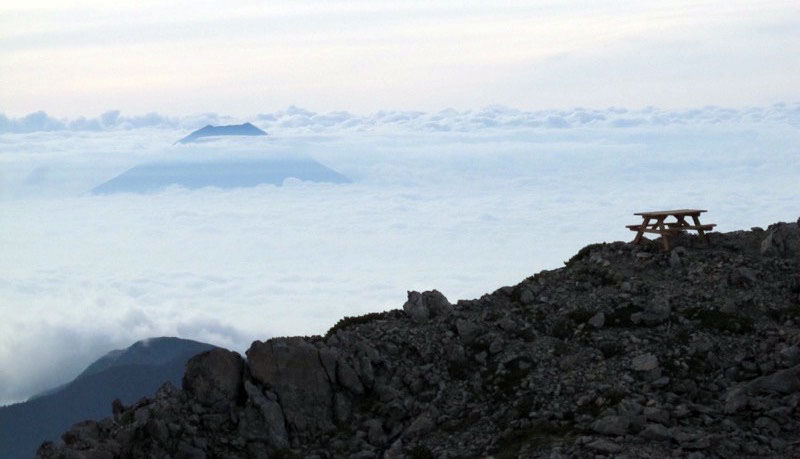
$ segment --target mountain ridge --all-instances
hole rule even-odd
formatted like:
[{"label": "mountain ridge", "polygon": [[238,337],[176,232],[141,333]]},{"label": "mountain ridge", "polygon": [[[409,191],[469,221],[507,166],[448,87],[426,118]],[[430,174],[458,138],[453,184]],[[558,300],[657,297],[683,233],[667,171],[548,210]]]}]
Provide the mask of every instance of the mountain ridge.
[{"label": "mountain ridge", "polygon": [[[36,395],[24,402],[0,407],[0,457],[5,459],[30,458],[43,441],[57,439],[59,434],[73,424],[83,419],[107,416],[112,413],[111,402],[118,398],[124,403],[132,403],[144,396],[151,395],[167,380],[176,383],[181,380],[186,362],[195,354],[215,347],[206,343],[170,337],[162,337],[139,341],[127,348],[111,351],[90,365],[72,381]],[[148,342],[150,350],[161,351],[163,355],[151,355],[149,359],[141,351]]]}]

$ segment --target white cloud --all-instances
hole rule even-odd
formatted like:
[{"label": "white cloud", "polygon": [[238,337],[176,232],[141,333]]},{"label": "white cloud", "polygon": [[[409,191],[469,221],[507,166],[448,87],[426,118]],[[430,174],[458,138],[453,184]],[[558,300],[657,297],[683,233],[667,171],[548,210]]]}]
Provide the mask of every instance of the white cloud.
[{"label": "white cloud", "polygon": [[[84,192],[130,166],[168,154],[191,155],[194,150],[170,144],[186,134],[184,118],[177,118],[174,127],[123,129],[116,113],[96,118],[104,131],[62,131],[0,134],[0,247],[0,389],[0,400],[14,400],[75,375],[81,367],[108,350],[154,335],[175,335],[208,341],[243,351],[251,340],[275,335],[323,333],[341,317],[402,306],[406,290],[438,288],[452,300],[476,297],[544,269],[556,268],[584,244],[631,238],[624,225],[634,222],[633,212],[648,209],[698,206],[710,210],[704,219],[725,232],[799,217],[795,183],[800,173],[797,104],[737,110],[709,107],[696,110],[573,109],[532,112],[496,107],[473,111],[383,112],[362,116],[343,113],[324,114],[293,108],[255,118],[271,135],[255,143],[268,152],[307,154],[356,180],[347,186],[289,181],[282,187],[267,186],[223,191],[170,189],[154,195],[90,196]],[[214,145],[194,146],[207,154]],[[433,123],[447,130],[425,129]]]},{"label": "white cloud", "polygon": [[683,110],[658,109],[654,107],[632,110],[616,108],[525,111],[496,105],[477,110],[460,111],[449,109],[436,112],[404,111],[380,111],[365,115],[358,115],[344,111],[320,113],[294,106],[271,113],[263,113],[243,118],[213,113],[204,113],[190,116],[172,117],[154,113],[130,116],[122,115],[119,110],[107,111],[96,117],[55,118],[41,111],[17,118],[10,118],[0,113],[0,133],[25,133],[55,131],[113,131],[137,129],[192,130],[207,125],[233,124],[250,121],[270,131],[277,130],[283,133],[315,133],[336,135],[341,131],[373,131],[406,129],[412,131],[448,131],[471,132],[490,129],[517,130],[522,127],[535,128],[621,127],[681,125],[685,124],[752,123],[786,124],[792,126],[800,126],[800,101],[762,107],[730,108],[714,106]]}]

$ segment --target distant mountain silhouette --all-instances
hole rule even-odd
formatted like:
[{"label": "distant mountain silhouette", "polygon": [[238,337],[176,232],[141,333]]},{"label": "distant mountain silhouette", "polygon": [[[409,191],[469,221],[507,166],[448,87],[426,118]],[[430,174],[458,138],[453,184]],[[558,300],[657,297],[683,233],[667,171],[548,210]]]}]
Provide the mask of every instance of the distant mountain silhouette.
[{"label": "distant mountain silhouette", "polygon": [[216,126],[208,125],[200,129],[193,132],[187,136],[177,141],[176,143],[183,143],[181,144],[195,142],[204,137],[221,136],[258,136],[267,135],[266,132],[249,123],[243,123],[245,124],[236,125]]},{"label": "distant mountain silhouette", "polygon": [[153,394],[164,382],[169,381],[179,387],[187,360],[197,354],[213,348],[210,344],[176,338],[163,337],[139,341],[126,349],[112,351],[93,363],[72,382],[35,396],[23,403],[0,407],[0,458],[11,459],[33,457],[39,445],[46,440],[56,440],[65,429],[82,420],[102,418],[111,415],[111,402],[117,398],[127,404]]},{"label": "distant mountain silhouette", "polygon": [[282,185],[285,179],[293,177],[302,180],[317,182],[348,183],[348,178],[310,158],[298,158],[296,159],[259,159],[239,160],[235,159],[197,162],[169,162],[144,164],[133,168],[91,190],[92,194],[108,194],[122,192],[144,193],[157,191],[171,185],[177,185],[192,189],[212,186],[222,188],[250,187],[265,184]]},{"label": "distant mountain silhouette", "polygon": [[[275,157],[268,153],[261,155],[254,151],[247,152],[249,159],[233,158],[219,159],[219,155],[212,158],[193,157],[181,151],[182,160],[146,163],[132,168],[92,189],[92,194],[107,194],[123,192],[144,193],[157,191],[171,185],[176,185],[192,189],[207,187],[231,188],[256,186],[262,184],[282,185],[287,178],[296,178],[300,180],[316,182],[345,183],[351,182],[347,177],[307,156]],[[267,135],[263,131],[249,123],[239,125],[221,126],[207,125],[175,143],[192,143],[209,139],[213,137],[236,136],[254,136]],[[225,146],[231,144],[220,144],[218,153],[226,154]],[[200,157],[210,152],[205,148],[198,152]],[[241,147],[234,143],[233,149],[241,153]],[[212,145],[212,152],[216,145]]]}]

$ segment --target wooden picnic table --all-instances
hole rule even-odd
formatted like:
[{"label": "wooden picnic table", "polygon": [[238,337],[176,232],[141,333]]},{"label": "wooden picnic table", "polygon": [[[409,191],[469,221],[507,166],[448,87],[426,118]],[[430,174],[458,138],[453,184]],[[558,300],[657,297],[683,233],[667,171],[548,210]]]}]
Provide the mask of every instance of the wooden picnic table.
[{"label": "wooden picnic table", "polygon": [[[632,231],[636,231],[637,233],[633,241],[634,244],[639,244],[645,232],[659,234],[662,239],[662,244],[665,251],[670,250],[669,238],[674,235],[687,230],[696,230],[705,243],[709,243],[704,231],[711,231],[717,224],[700,224],[699,215],[707,210],[689,209],[643,212],[633,214],[643,218],[642,223],[634,225],[626,225]],[[686,217],[691,217],[693,224],[686,221]],[[674,217],[675,221],[666,221],[669,217]]]}]

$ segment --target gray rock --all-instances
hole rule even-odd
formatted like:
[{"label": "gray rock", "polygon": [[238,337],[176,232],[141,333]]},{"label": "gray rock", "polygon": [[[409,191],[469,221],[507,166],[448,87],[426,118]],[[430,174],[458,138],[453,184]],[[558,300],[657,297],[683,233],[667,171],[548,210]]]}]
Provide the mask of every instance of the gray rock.
[{"label": "gray rock", "polygon": [[501,339],[497,338],[490,343],[489,349],[489,353],[492,354],[496,354],[502,351],[503,347],[503,342]]},{"label": "gray rock", "polygon": [[535,297],[534,293],[530,290],[526,288],[521,291],[520,296],[520,302],[525,305],[529,305],[533,303]]},{"label": "gray rock", "polygon": [[595,421],[591,426],[593,431],[607,435],[618,435],[618,436],[626,434],[630,423],[629,419],[626,417],[613,415],[611,416],[606,416]]},{"label": "gray rock", "polygon": [[183,459],[206,459],[207,456],[203,450],[194,446],[186,444],[181,444],[178,449],[178,458]]},{"label": "gray rock", "polygon": [[456,319],[456,328],[460,338],[465,345],[470,345],[480,333],[480,327],[473,322],[463,319]]},{"label": "gray rock", "polygon": [[618,444],[608,440],[600,438],[602,439],[597,439],[590,442],[586,445],[589,449],[603,453],[608,454],[613,454],[621,452],[623,448]]},{"label": "gray rock", "polygon": [[650,353],[646,353],[638,356],[631,360],[631,367],[634,371],[643,372],[647,372],[651,371],[659,367],[658,358],[654,354]]},{"label": "gray rock", "polygon": [[781,363],[785,365],[790,367],[795,365],[800,364],[800,346],[796,345],[792,345],[785,348],[781,350],[779,354],[781,359]]},{"label": "gray rock", "polygon": [[358,358],[358,372],[359,376],[365,387],[365,388],[370,389],[374,386],[375,374],[371,359],[367,355],[363,355]]},{"label": "gray rock", "polygon": [[592,316],[587,323],[593,327],[598,329],[603,327],[605,323],[605,316],[603,312],[599,312]]},{"label": "gray rock", "polygon": [[798,234],[798,223],[778,223],[769,227],[767,236],[762,241],[760,247],[760,252],[763,256],[770,257],[782,257],[787,258],[800,257],[800,234]]},{"label": "gray rock", "polygon": [[288,434],[285,427],[285,420],[282,409],[278,403],[265,396],[264,393],[249,381],[245,381],[244,388],[248,396],[248,400],[254,404],[259,410],[264,422],[264,427],[265,439],[270,446],[277,448],[285,448],[289,445],[288,438]]},{"label": "gray rock", "polygon": [[643,411],[644,415],[648,421],[653,421],[662,424],[668,424],[670,419],[669,412],[663,409],[655,407],[645,407]]},{"label": "gray rock", "polygon": [[654,440],[663,441],[672,439],[672,433],[669,428],[657,423],[649,423],[645,428],[639,435],[647,439]]},{"label": "gray rock", "polygon": [[629,399],[625,399],[620,402],[618,406],[618,410],[620,414],[627,417],[639,415],[643,412],[643,408],[641,404],[634,400]]},{"label": "gray rock", "polygon": [[763,416],[758,418],[755,422],[756,427],[767,430],[772,436],[776,436],[780,433],[781,429],[780,425],[772,419],[768,417]]},{"label": "gray rock", "polygon": [[753,381],[752,386],[759,390],[767,392],[772,392],[784,394],[790,394],[800,391],[800,365],[783,370],[778,371],[768,376],[761,377]]},{"label": "gray rock", "polygon": [[384,455],[384,459],[402,459],[406,456],[403,453],[403,444],[402,439],[398,439],[393,442],[390,448],[386,451]]},{"label": "gray rock", "polygon": [[290,432],[301,438],[333,430],[332,415],[333,392],[326,372],[321,363],[318,350],[301,338],[279,338],[263,342],[255,341],[247,351],[247,364],[253,379],[275,393],[280,401]]},{"label": "gray rock", "polygon": [[134,412],[134,423],[139,426],[146,424],[150,418],[150,412],[147,407],[143,407],[138,409]]},{"label": "gray rock", "polygon": [[407,438],[411,438],[430,432],[434,428],[435,424],[432,417],[429,413],[423,413],[416,418],[405,430],[404,435]]},{"label": "gray rock", "polygon": [[672,439],[680,445],[683,446],[696,441],[703,436],[701,431],[695,431],[684,428],[676,428],[672,430]]},{"label": "gray rock", "polygon": [[433,317],[449,315],[452,310],[452,306],[444,296],[436,290],[422,292],[408,291],[408,299],[403,306],[404,311],[416,322],[424,322]]},{"label": "gray rock", "polygon": [[340,385],[344,387],[354,394],[363,394],[365,390],[356,372],[345,360],[340,358],[336,366],[336,378]]},{"label": "gray rock", "polygon": [[334,413],[336,421],[340,423],[344,423],[348,421],[351,415],[352,409],[352,404],[349,398],[344,393],[337,392],[334,397]]},{"label": "gray rock", "polygon": [[320,361],[325,371],[329,381],[333,382],[337,381],[336,369],[338,360],[341,360],[337,352],[328,348],[324,347],[319,349],[319,353]]},{"label": "gray rock", "polygon": [[669,319],[671,312],[671,306],[668,298],[664,297],[658,297],[646,303],[644,311],[632,314],[630,319],[635,323],[643,323],[647,325],[656,325],[664,322]]},{"label": "gray rock", "polygon": [[747,406],[749,399],[746,388],[744,387],[738,387],[733,389],[726,395],[724,407],[724,412],[728,414],[733,414],[743,409]]},{"label": "gray rock", "polygon": [[370,419],[365,424],[368,430],[368,439],[369,443],[375,446],[383,446],[386,442],[386,436],[383,427],[383,422],[379,419]]},{"label": "gray rock", "polygon": [[409,317],[416,322],[426,322],[430,317],[430,312],[427,306],[423,301],[419,292],[414,292],[408,291],[408,301],[403,305],[403,309]]},{"label": "gray rock", "polygon": [[747,267],[737,267],[730,273],[728,281],[730,285],[734,286],[743,287],[751,287],[758,282],[757,274],[754,270]]},{"label": "gray rock", "polygon": [[673,416],[678,419],[684,418],[685,417],[692,413],[686,404],[678,404],[680,405],[676,406],[674,411],[673,412]]},{"label": "gray rock", "polygon": [[670,256],[669,263],[671,267],[675,268],[679,268],[681,265],[681,259],[677,252],[673,250]]},{"label": "gray rock", "polygon": [[208,406],[231,402],[237,399],[242,390],[242,373],[244,365],[243,359],[238,353],[219,348],[216,348],[197,355],[188,361],[182,384],[184,390],[190,393],[201,403]]},{"label": "gray rock", "polygon": [[467,359],[465,350],[463,346],[456,342],[454,342],[446,347],[446,358],[448,362],[455,363],[461,363],[466,362]]}]

